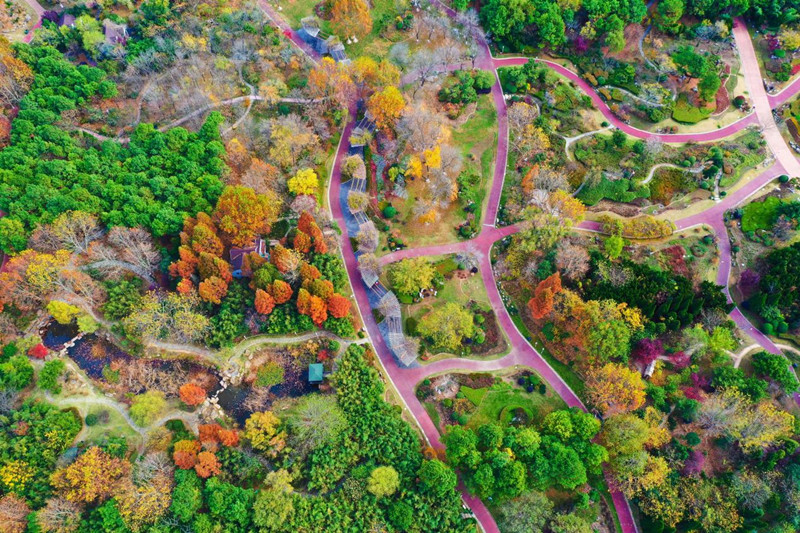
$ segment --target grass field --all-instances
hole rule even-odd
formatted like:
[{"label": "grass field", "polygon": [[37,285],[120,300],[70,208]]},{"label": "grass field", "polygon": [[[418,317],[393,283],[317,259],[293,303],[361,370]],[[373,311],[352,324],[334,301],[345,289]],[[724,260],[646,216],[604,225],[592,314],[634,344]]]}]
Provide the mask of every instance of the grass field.
[{"label": "grass field", "polygon": [[778,215],[777,211],[782,202],[778,197],[767,197],[764,201],[758,202],[752,202],[743,208],[742,225],[742,230],[746,232],[761,229],[770,229],[776,221]]},{"label": "grass field", "polygon": [[464,387],[460,388],[471,401],[470,395],[476,398],[480,398],[475,412],[471,414],[467,426],[476,427],[493,422],[504,423],[500,416],[506,411],[522,408],[535,422],[541,421],[549,412],[566,407],[562,399],[549,390],[543,395],[537,392],[529,393],[522,389],[513,386],[507,383],[501,383],[486,389],[472,389],[468,395]]}]

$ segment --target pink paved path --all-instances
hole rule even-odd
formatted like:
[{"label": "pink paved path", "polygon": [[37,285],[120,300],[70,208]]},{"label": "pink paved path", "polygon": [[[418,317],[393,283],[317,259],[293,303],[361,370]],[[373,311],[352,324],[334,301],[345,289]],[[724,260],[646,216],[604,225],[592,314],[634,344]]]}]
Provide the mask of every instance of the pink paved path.
[{"label": "pink paved path", "polygon": [[[541,59],[533,60],[546,65],[555,71],[569,79],[591,98],[594,104],[607,120],[617,128],[634,137],[642,139],[655,138],[668,143],[679,143],[712,141],[727,137],[744,129],[749,126],[758,124],[758,118],[752,113],[727,126],[706,132],[698,133],[666,134],[658,134],[633,127],[618,118],[591,85],[576,73],[555,62]],[[528,62],[530,58],[522,57],[494,59],[494,68],[522,65]],[[800,91],[800,86],[796,89]]]}]

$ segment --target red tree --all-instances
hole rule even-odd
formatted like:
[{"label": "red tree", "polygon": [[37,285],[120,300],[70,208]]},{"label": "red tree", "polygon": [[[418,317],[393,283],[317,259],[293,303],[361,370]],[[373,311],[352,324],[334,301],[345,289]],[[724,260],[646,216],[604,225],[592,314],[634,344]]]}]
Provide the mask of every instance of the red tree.
[{"label": "red tree", "polygon": [[321,274],[319,270],[314,266],[309,264],[310,263],[302,262],[300,269],[300,274],[302,282],[309,282],[321,278]]},{"label": "red tree", "polygon": [[663,352],[663,346],[661,341],[657,339],[642,339],[635,347],[632,355],[634,360],[645,366],[647,366],[656,360]]},{"label": "red tree", "polygon": [[173,459],[177,467],[183,469],[192,469],[197,463],[197,454],[200,449],[200,443],[194,440],[182,440],[175,443],[173,454]]},{"label": "red tree", "polygon": [[48,355],[48,350],[41,342],[28,350],[28,355],[37,359],[43,359]]},{"label": "red tree", "polygon": [[316,226],[316,224],[312,215],[306,211],[303,211],[300,216],[298,222],[298,229],[306,234],[310,234],[310,229],[312,224]]},{"label": "red tree", "polygon": [[281,280],[276,280],[271,284],[269,294],[275,299],[275,303],[279,305],[285,303],[291,299],[293,292],[291,286],[287,283]]},{"label": "red tree", "polygon": [[534,290],[534,296],[528,301],[528,307],[534,319],[540,319],[545,317],[553,310],[554,296],[562,290],[560,274],[557,272],[542,281],[541,281]]},{"label": "red tree", "polygon": [[214,454],[208,451],[202,451],[197,456],[197,462],[194,467],[198,476],[204,479],[218,474],[221,472],[220,467],[221,466],[219,461]]},{"label": "red tree", "polygon": [[339,294],[335,293],[329,297],[327,304],[327,309],[331,316],[338,318],[343,318],[349,315],[351,305],[350,300]]},{"label": "red tree", "polygon": [[179,396],[182,402],[190,406],[201,405],[206,398],[206,391],[201,387],[193,383],[186,383],[179,388]]},{"label": "red tree", "polygon": [[276,303],[274,298],[269,294],[261,289],[257,289],[255,296],[254,306],[256,310],[259,314],[266,315],[270,314],[273,310]]},{"label": "red tree", "polygon": [[320,327],[327,318],[327,307],[324,300],[316,296],[311,296],[310,309],[310,316],[312,320],[316,326]]},{"label": "red tree", "polygon": [[309,253],[311,246],[311,239],[308,234],[298,230],[294,237],[293,244],[295,250],[302,253]]}]

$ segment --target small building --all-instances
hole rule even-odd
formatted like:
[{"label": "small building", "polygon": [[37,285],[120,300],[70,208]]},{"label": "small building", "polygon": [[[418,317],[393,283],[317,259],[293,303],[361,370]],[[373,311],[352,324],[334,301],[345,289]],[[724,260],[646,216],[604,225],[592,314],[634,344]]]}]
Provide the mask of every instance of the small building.
[{"label": "small building", "polygon": [[245,272],[245,257],[252,253],[256,253],[261,257],[265,259],[269,258],[266,241],[260,237],[256,237],[250,246],[241,248],[237,247],[231,248],[229,255],[233,278],[241,278],[246,275],[250,276],[250,272]]},{"label": "small building", "polygon": [[320,363],[309,364],[308,376],[308,380],[310,384],[319,384],[323,382],[324,374],[324,365]]},{"label": "small building", "polygon": [[75,27],[75,23],[76,17],[71,14],[63,13],[58,24],[60,26],[64,26],[68,27],[73,28]]},{"label": "small building", "polygon": [[103,24],[105,38],[105,42],[110,45],[125,44],[128,38],[127,25],[123,23],[117,23],[109,19],[105,19],[102,24]]}]

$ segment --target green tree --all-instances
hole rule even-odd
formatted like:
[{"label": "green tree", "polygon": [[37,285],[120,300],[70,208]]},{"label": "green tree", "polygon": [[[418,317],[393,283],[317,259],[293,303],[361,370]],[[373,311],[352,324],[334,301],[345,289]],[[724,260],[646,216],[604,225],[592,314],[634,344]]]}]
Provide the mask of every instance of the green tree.
[{"label": "green tree", "polygon": [[0,251],[9,255],[20,252],[27,248],[27,236],[23,224],[18,220],[10,218],[0,218]]},{"label": "green tree", "polygon": [[37,384],[42,389],[49,391],[54,394],[59,394],[61,391],[61,386],[59,382],[59,378],[65,370],[65,363],[60,359],[54,359],[46,362],[40,371]]},{"label": "green tree", "polygon": [[424,288],[430,288],[436,272],[432,264],[424,257],[404,259],[393,265],[389,270],[389,278],[393,287],[398,292],[411,295],[415,295]]},{"label": "green tree", "polygon": [[7,361],[0,363],[0,385],[14,389],[19,390],[23,389],[31,383],[34,375],[34,369],[27,357],[20,355],[11,356]]},{"label": "green tree", "polygon": [[130,408],[130,415],[136,424],[142,427],[146,427],[153,423],[160,415],[164,410],[167,404],[164,393],[156,390],[151,390],[134,397],[133,401]]},{"label": "green tree", "polygon": [[498,524],[502,531],[509,533],[543,533],[548,523],[552,519],[554,506],[552,502],[541,492],[531,491],[505,503],[498,508]]},{"label": "green tree", "polygon": [[449,467],[439,460],[424,460],[420,469],[418,475],[422,489],[438,496],[444,496],[455,489],[457,482],[457,478],[455,474]]},{"label": "green tree", "polygon": [[172,501],[170,507],[171,513],[183,523],[190,523],[203,504],[202,493],[202,484],[200,479],[197,475],[194,470],[186,470],[180,469],[175,471],[175,485],[172,492]]},{"label": "green tree", "polygon": [[378,498],[382,498],[394,494],[400,486],[399,476],[396,470],[390,466],[382,466],[374,469],[369,476],[367,484],[367,490]]},{"label": "green tree", "polygon": [[619,235],[612,235],[607,238],[604,243],[604,249],[607,256],[611,259],[615,259],[619,257],[622,251],[624,244],[624,239]]},{"label": "green tree", "polygon": [[463,339],[471,337],[476,332],[472,313],[462,306],[454,302],[449,302],[422,317],[417,327],[417,332],[422,336],[431,340],[435,349],[455,351],[461,346]]}]

